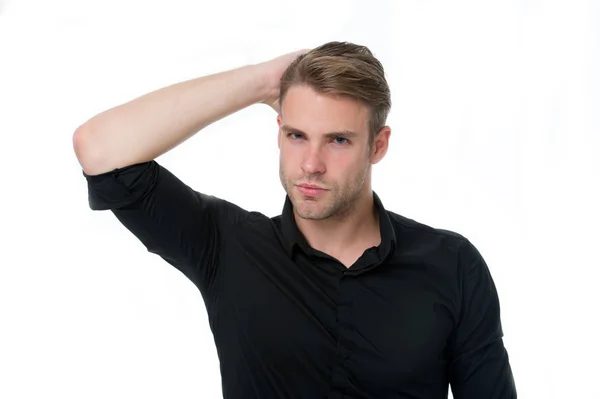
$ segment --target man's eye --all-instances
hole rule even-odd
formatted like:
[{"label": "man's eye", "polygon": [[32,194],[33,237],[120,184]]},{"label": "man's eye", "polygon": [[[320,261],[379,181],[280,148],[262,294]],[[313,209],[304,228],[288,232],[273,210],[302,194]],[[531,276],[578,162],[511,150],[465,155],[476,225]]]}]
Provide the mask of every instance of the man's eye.
[{"label": "man's eye", "polygon": [[349,142],[348,139],[347,139],[343,137],[337,137],[334,139],[337,144],[344,144]]}]

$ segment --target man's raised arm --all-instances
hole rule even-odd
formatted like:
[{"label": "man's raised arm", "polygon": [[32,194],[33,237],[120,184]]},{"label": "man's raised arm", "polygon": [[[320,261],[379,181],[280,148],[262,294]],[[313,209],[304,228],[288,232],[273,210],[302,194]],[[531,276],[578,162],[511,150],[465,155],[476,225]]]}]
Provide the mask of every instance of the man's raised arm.
[{"label": "man's raised arm", "polygon": [[158,163],[154,159],[186,140],[204,127],[244,107],[260,102],[273,106],[279,94],[279,80],[283,72],[300,52],[280,56],[273,60],[172,85],[147,94],[95,116],[78,128],[73,137],[74,149],[88,183],[89,206],[94,210],[110,210],[125,227],[136,236],[150,252],[158,255],[182,272],[206,295],[218,266],[218,261],[224,239],[233,227],[249,213],[236,205],[211,195],[195,191]]}]

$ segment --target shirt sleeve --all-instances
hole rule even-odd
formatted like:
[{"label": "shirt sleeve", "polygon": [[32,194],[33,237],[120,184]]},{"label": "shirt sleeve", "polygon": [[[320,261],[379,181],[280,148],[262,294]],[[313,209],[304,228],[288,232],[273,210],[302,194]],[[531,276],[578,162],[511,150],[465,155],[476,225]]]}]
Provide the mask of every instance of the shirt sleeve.
[{"label": "shirt sleeve", "polygon": [[454,399],[514,399],[518,397],[508,355],[502,340],[503,334],[500,316],[500,306],[497,291],[487,264],[473,244],[466,240],[461,247],[459,255],[459,285],[461,294],[459,319],[451,338],[450,383]]},{"label": "shirt sleeve", "polygon": [[153,160],[148,162],[132,165],[97,175],[88,175],[82,171],[87,180],[89,205],[92,210],[110,210],[125,227],[140,240],[149,252],[156,254],[178,269],[196,285],[204,296],[214,277],[219,261],[219,253],[224,239],[230,230],[241,220],[247,216],[248,212],[236,205],[216,197],[194,191],[165,168]]}]

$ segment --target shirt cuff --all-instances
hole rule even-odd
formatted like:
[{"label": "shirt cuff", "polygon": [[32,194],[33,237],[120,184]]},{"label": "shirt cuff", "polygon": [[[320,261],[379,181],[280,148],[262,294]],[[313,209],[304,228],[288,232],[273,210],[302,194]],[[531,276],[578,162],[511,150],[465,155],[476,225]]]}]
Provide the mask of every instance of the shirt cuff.
[{"label": "shirt cuff", "polygon": [[131,165],[100,174],[96,175],[88,175],[82,169],[82,174],[86,178],[88,185],[88,197],[89,205],[92,210],[103,210],[123,208],[138,201],[151,191],[156,183],[158,176],[158,165],[155,160]]}]

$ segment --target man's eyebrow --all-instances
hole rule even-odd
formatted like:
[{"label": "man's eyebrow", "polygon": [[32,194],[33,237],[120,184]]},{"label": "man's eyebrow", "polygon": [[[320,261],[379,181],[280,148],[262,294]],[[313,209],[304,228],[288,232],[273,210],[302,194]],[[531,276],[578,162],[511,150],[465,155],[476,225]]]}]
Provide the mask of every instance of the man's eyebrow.
[{"label": "man's eyebrow", "polygon": [[[331,132],[324,134],[325,137],[330,138],[341,137],[345,137],[349,138],[358,136],[358,133],[351,131],[347,130],[343,130],[341,131],[337,131]],[[307,134],[305,133],[299,129],[291,127],[292,126],[286,125],[282,125],[281,128],[285,133],[293,133],[305,135]]]}]

